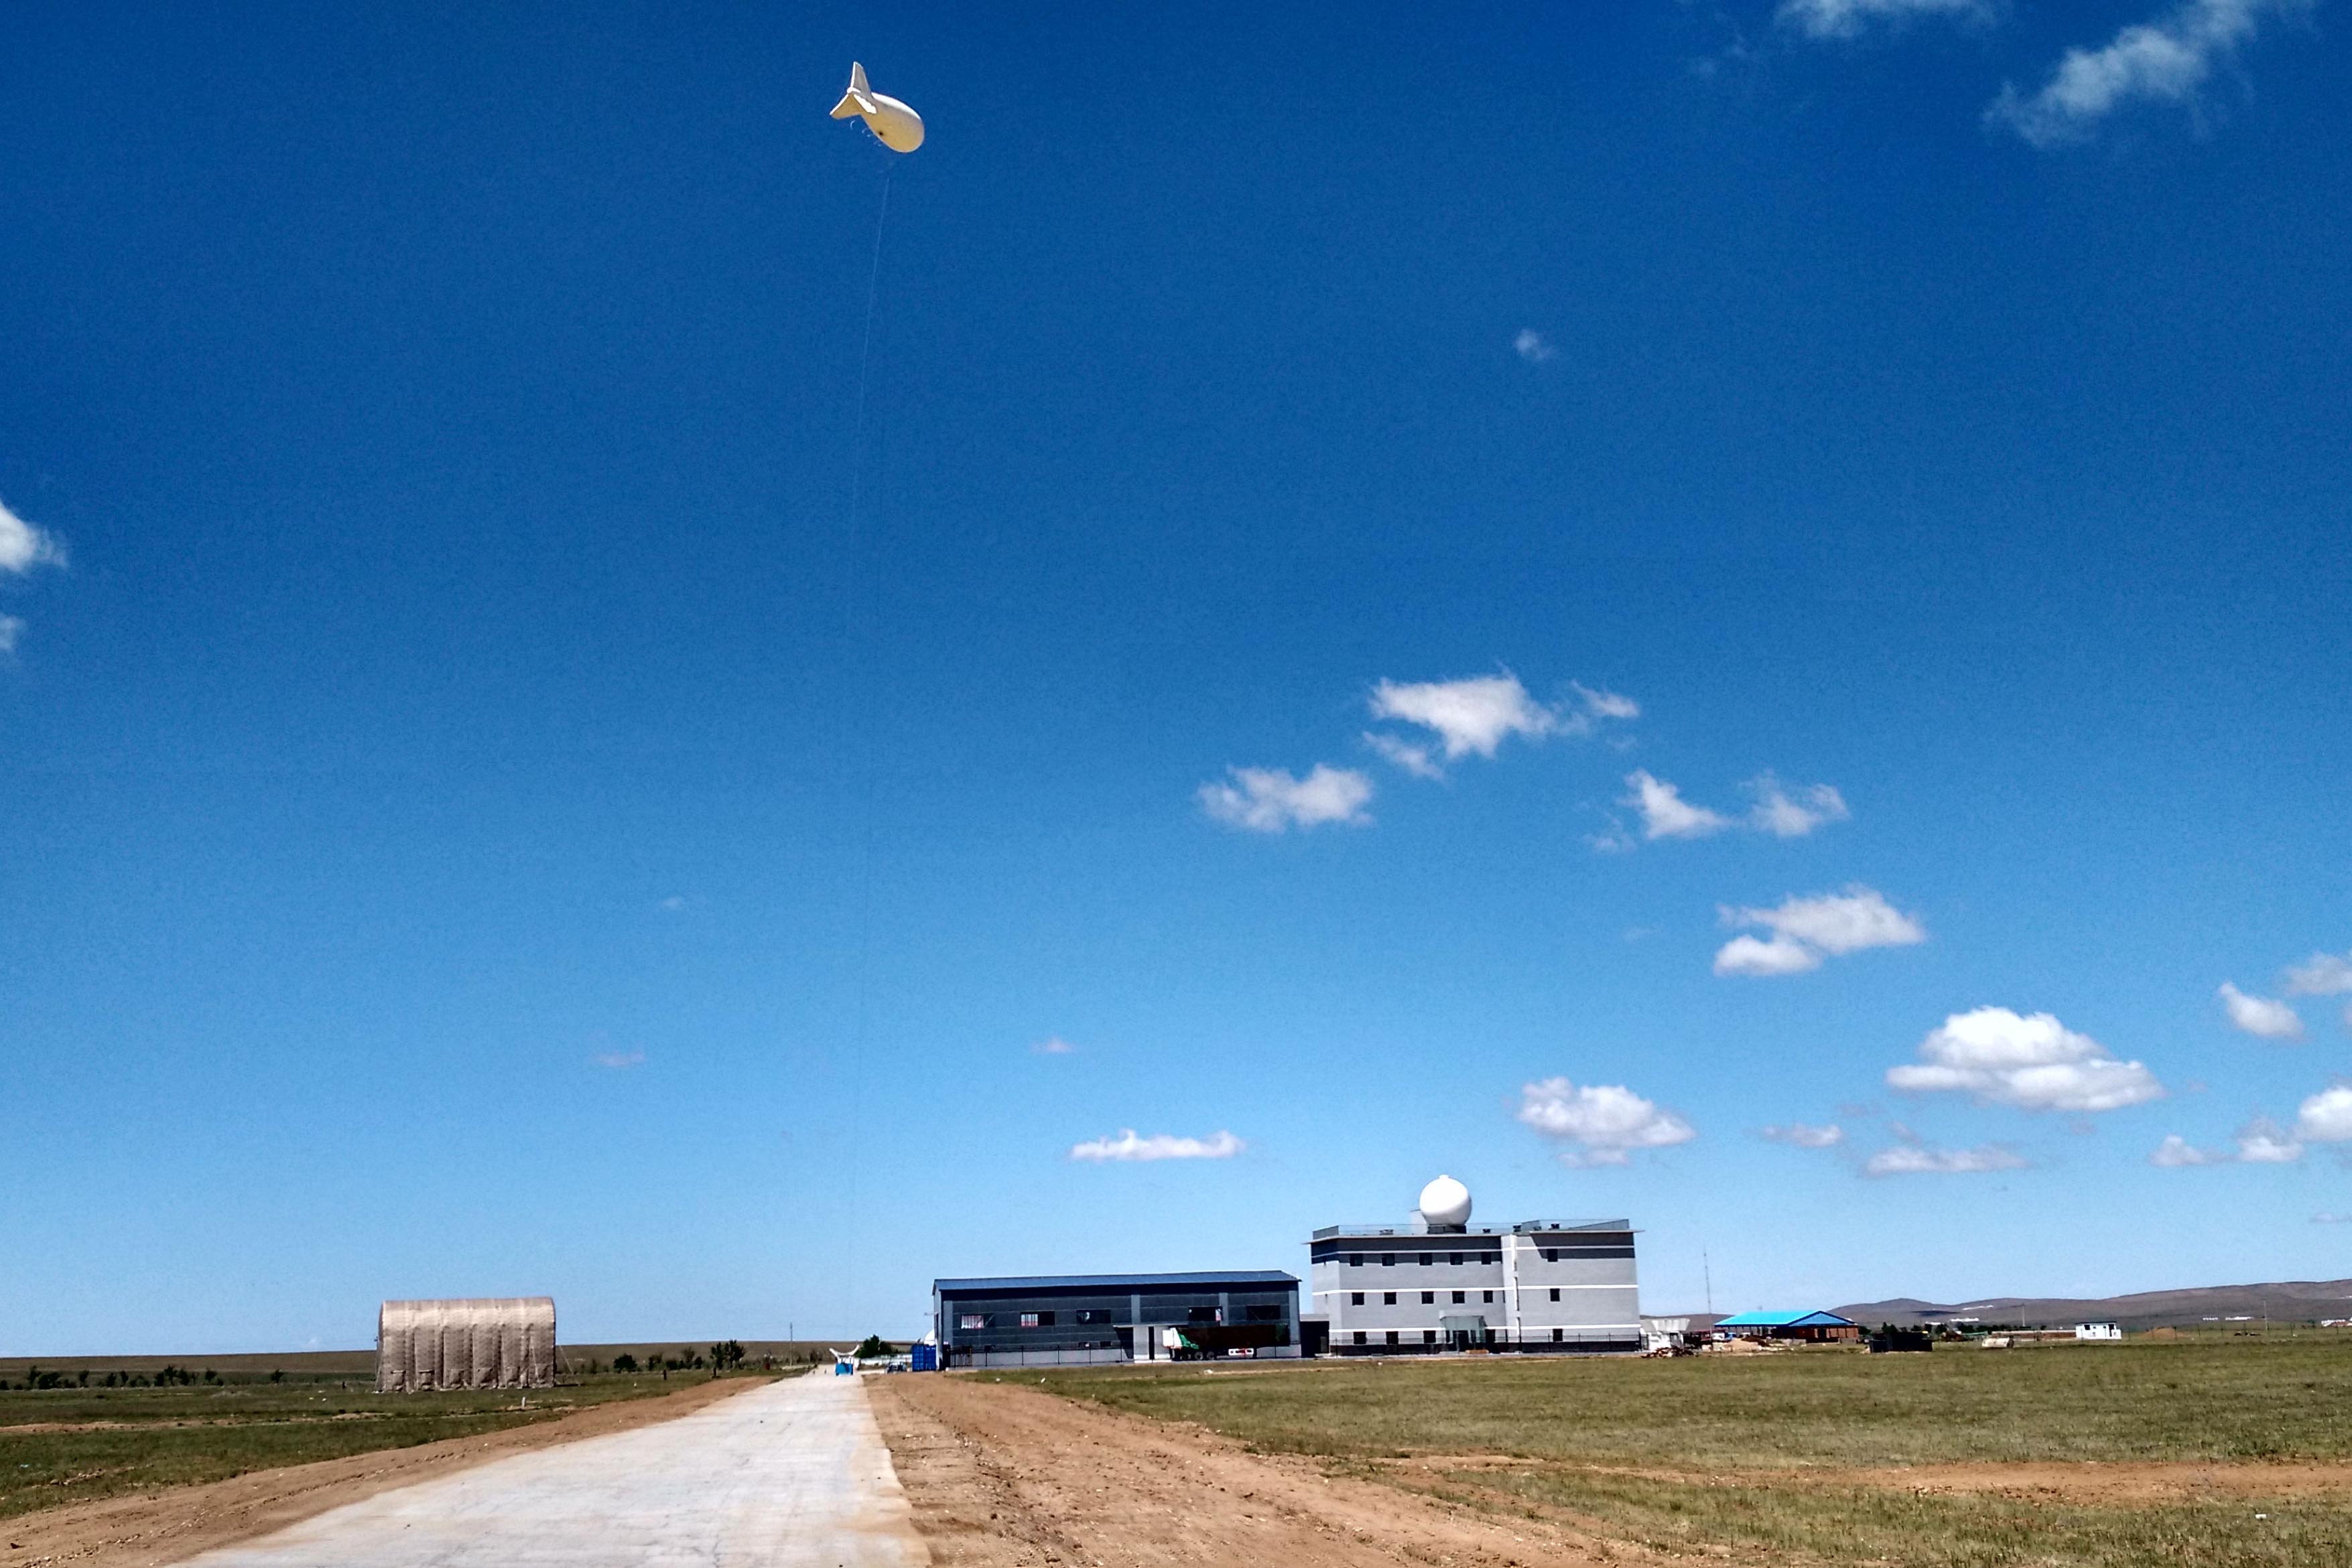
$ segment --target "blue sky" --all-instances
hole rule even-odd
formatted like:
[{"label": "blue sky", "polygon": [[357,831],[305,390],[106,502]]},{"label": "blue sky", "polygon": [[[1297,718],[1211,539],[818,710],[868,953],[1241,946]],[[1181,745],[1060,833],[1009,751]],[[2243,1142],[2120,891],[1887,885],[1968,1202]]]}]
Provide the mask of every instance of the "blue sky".
[{"label": "blue sky", "polygon": [[[0,773],[1,1351],[42,1354],[365,1344],[383,1296],[552,1292],[571,1340],[912,1331],[935,1274],[1298,1265],[1313,1226],[1401,1217],[1430,1174],[1464,1178],[1483,1218],[1632,1216],[1651,1308],[1816,1304],[1895,1293],[2092,1292],[2351,1272],[2351,1100],[2348,662],[2352,471],[2352,53],[2335,4],[1813,4],[1158,14],[719,7],[19,9],[1,24]],[[929,143],[901,161],[826,113],[854,57],[928,119]],[[862,444],[856,388],[885,173],[890,190]]]}]

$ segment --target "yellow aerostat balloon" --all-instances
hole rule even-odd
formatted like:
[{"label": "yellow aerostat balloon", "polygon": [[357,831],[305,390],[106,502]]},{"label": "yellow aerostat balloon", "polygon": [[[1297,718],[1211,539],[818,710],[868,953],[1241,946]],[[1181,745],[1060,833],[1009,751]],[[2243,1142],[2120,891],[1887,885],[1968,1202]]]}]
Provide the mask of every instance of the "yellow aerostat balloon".
[{"label": "yellow aerostat balloon", "polygon": [[848,89],[830,113],[835,120],[859,119],[883,145],[898,153],[910,153],[920,146],[926,134],[921,118],[912,108],[899,100],[872,91],[861,63],[853,62]]}]

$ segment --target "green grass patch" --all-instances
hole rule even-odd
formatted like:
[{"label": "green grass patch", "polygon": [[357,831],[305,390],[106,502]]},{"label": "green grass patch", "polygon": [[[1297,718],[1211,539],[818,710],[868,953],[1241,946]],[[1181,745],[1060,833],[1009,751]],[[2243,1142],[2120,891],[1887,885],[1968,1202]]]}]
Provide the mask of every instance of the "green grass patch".
[{"label": "green grass patch", "polygon": [[694,1375],[599,1376],[541,1391],[488,1390],[405,1395],[375,1394],[368,1378],[328,1374],[267,1382],[115,1389],[73,1387],[0,1393],[0,1517],[138,1489],[220,1479],[254,1470],[476,1435],[551,1419],[584,1405],[655,1396],[691,1385]]},{"label": "green grass patch", "polygon": [[2352,1342],[2317,1339],[2275,1342],[2137,1343],[1996,1352],[1955,1348],[1925,1354],[1874,1356],[1844,1352],[1667,1359],[1506,1357],[1319,1364],[1283,1370],[1076,1370],[1045,1373],[1050,1389],[1150,1416],[1194,1421],[1276,1450],[1339,1456],[1494,1453],[1694,1468],[1993,1461],[2336,1459],[2352,1458]]},{"label": "green grass patch", "polygon": [[[1495,1509],[1568,1510],[1618,1537],[1676,1552],[1733,1552],[1738,1561],[1965,1568],[2035,1564],[2147,1568],[2187,1563],[2242,1568],[2352,1562],[2352,1508],[2332,1499],[2089,1503],[2047,1496],[1925,1492],[1861,1483],[1840,1470],[1941,1463],[2352,1461],[2352,1342],[2315,1334],[2271,1341],[2201,1339],[1995,1352],[1951,1347],[1927,1355],[1869,1356],[1839,1351],[1666,1360],[1505,1357],[1305,1365],[1065,1371],[1042,1373],[1046,1389],[1150,1417],[1198,1423],[1263,1450],[1320,1457],[1339,1467]],[[1507,1457],[1519,1463],[1451,1469],[1448,1456]],[[1435,1458],[1434,1468],[1383,1463]]]},{"label": "green grass patch", "polygon": [[1462,1477],[1440,1494],[1475,1503],[1482,1487],[1601,1521],[1614,1534],[1670,1553],[1728,1548],[1739,1558],[1902,1565],[1906,1568],[2011,1568],[2030,1564],[2065,1564],[2069,1568],[2144,1568],[2190,1563],[2201,1568],[2298,1568],[2346,1561],[2352,1515],[2342,1508],[2303,1501],[2236,1500],[2136,1507],[2095,1507],[1990,1495],[1924,1495],[1885,1488],[1799,1484],[1791,1479],[1757,1484],[1701,1485],[1544,1467],[1524,1472]]}]

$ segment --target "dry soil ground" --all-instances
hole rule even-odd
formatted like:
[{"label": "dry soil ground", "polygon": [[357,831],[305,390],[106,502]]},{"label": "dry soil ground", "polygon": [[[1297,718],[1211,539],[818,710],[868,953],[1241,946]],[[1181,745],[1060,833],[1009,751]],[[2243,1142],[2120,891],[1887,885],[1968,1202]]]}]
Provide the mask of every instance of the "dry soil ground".
[{"label": "dry soil ground", "polygon": [[468,1437],[250,1473],[220,1481],[53,1509],[7,1521],[0,1568],[72,1564],[74,1568],[149,1568],[283,1528],[342,1504],[511,1454],[663,1421],[747,1389],[768,1386],[763,1379],[734,1379],[697,1384],[675,1394],[592,1406],[554,1421]]},{"label": "dry soil ground", "polygon": [[1307,1460],[1257,1454],[1197,1427],[1153,1422],[1019,1386],[951,1375],[870,1379],[876,1415],[938,1568],[1002,1568],[1049,1564],[1222,1564],[1303,1568],[1387,1563],[1448,1564],[1465,1568],[1552,1568],[1623,1561],[1627,1555],[1559,1526],[1471,1513],[1380,1483],[1328,1475]]}]

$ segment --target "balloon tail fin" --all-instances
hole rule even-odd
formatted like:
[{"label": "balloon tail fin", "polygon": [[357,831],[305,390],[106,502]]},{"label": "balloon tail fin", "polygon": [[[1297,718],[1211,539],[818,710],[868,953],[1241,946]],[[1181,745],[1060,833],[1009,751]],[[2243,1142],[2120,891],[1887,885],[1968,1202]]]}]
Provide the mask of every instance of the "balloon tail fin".
[{"label": "balloon tail fin", "polygon": [[831,117],[838,120],[874,114],[877,110],[870,96],[870,89],[861,63],[853,62],[851,79],[844,96],[831,111]]}]

